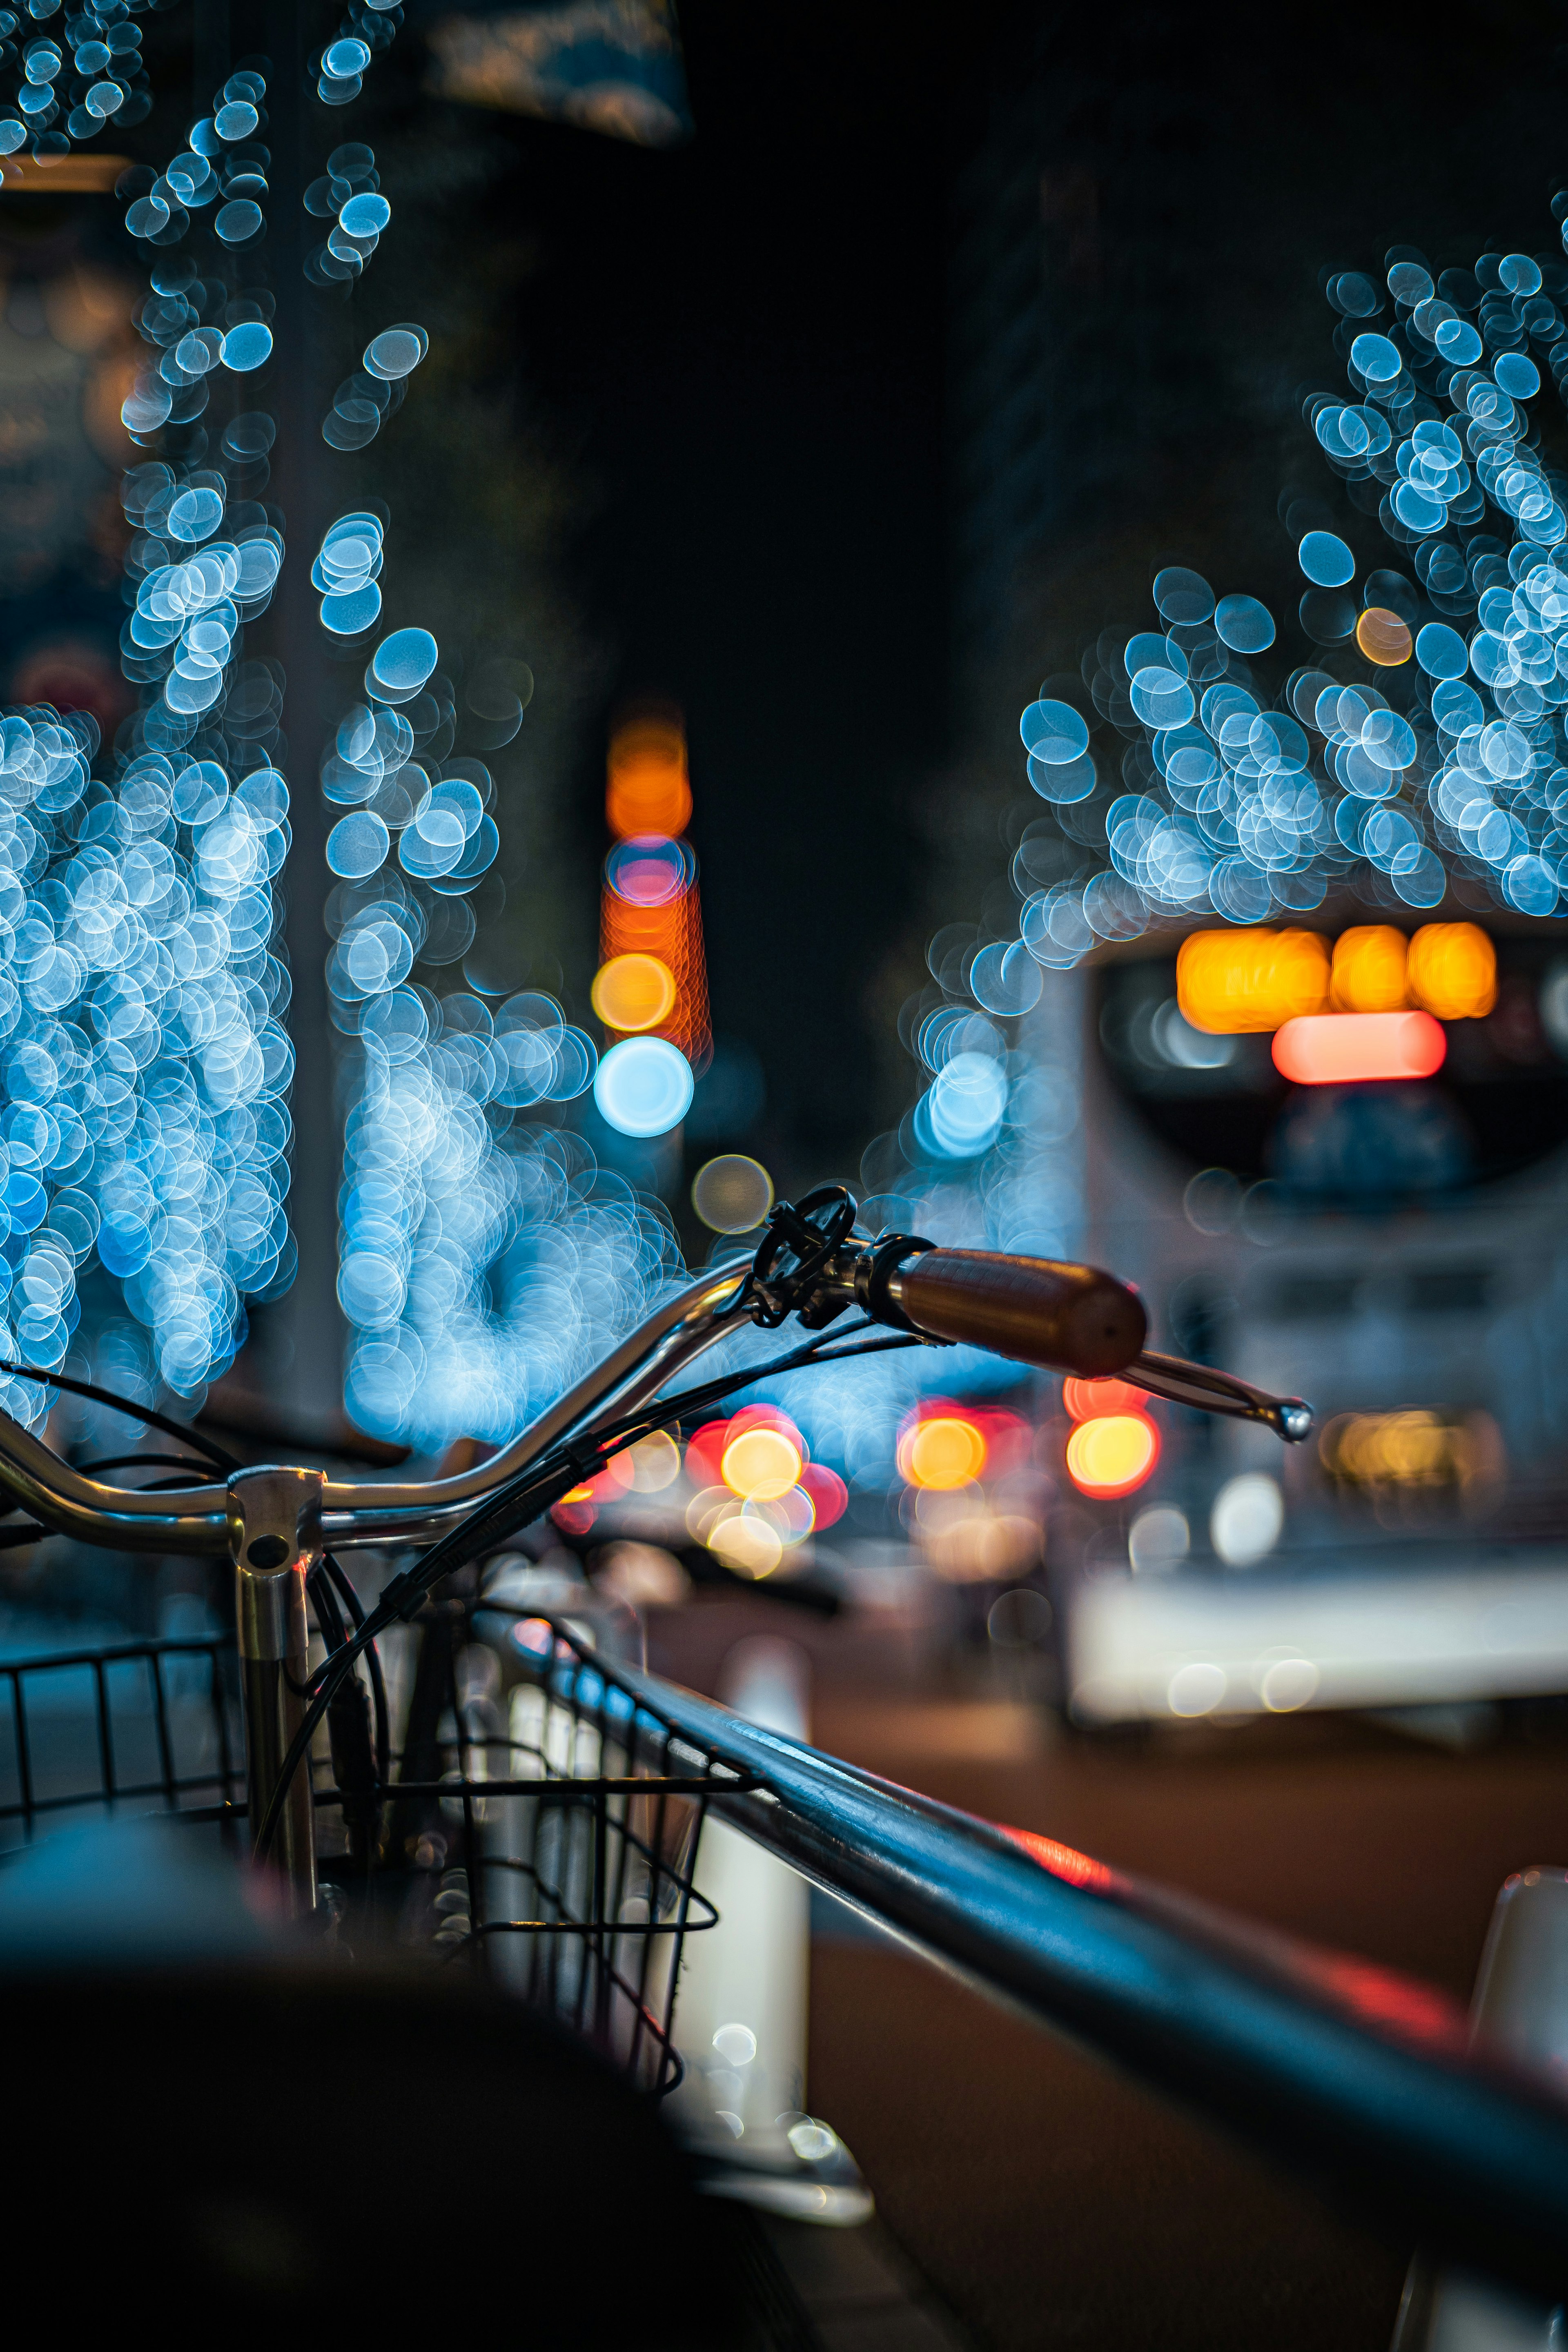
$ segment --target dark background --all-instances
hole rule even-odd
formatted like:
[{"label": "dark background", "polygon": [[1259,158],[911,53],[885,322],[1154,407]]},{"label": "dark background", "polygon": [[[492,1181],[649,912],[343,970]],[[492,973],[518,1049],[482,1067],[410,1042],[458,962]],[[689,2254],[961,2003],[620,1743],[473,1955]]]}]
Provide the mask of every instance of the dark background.
[{"label": "dark background", "polygon": [[[768,1101],[756,1129],[691,1144],[746,1143],[785,1185],[856,1173],[865,1144],[900,1118],[919,1080],[895,1040],[899,1003],[925,982],[924,943],[943,923],[1011,920],[1007,848],[1042,811],[1021,777],[1016,714],[1047,675],[1076,674],[1086,644],[1150,624],[1149,575],[1172,560],[1264,597],[1281,620],[1280,674],[1296,658],[1293,500],[1318,500],[1367,569],[1397,557],[1328,474],[1300,415],[1303,386],[1343,384],[1321,278],[1413,243],[1439,268],[1493,245],[1553,247],[1548,196],[1568,158],[1562,125],[1568,15],[1552,0],[1503,0],[1480,19],[1369,9],[1349,29],[1311,8],[1053,7],[1008,0],[759,9],[689,0],[679,9],[695,137],[668,152],[431,98],[417,22],[409,22],[348,119],[314,108],[309,142],[373,137],[399,208],[396,228],[350,306],[323,305],[321,334],[353,365],[363,324],[417,315],[435,337],[416,395],[365,462],[398,522],[389,617],[434,621],[445,646],[484,619],[464,547],[528,548],[505,628],[540,674],[502,839],[526,853],[541,903],[510,902],[521,932],[545,937],[581,1016],[594,961],[605,731],[617,708],[647,694],[675,698],[688,719],[714,1030],[761,1056]],[[148,29],[160,112],[127,142],[136,154],[166,154],[190,91],[189,23],[178,9]],[[232,11],[236,57],[276,29],[247,0]],[[419,539],[446,543],[447,579],[405,552]],[[1565,441],[1552,390],[1540,399],[1549,442]],[[10,199],[17,226],[43,199]]]},{"label": "dark background", "polygon": [[[602,709],[643,693],[674,696],[687,713],[714,1026],[761,1054],[769,1087],[765,1135],[803,1172],[854,1172],[870,1132],[888,1040],[877,1034],[869,993],[922,885],[917,806],[951,744],[948,488],[944,467],[947,223],[952,164],[977,133],[979,69],[1001,6],[750,9],[693,1],[679,11],[697,135],[686,149],[656,153],[563,128],[516,125],[516,174],[496,195],[539,239],[516,321],[525,374],[574,451],[590,509],[566,565],[603,651]],[[584,858],[602,855],[603,721],[585,730],[578,773]]]},{"label": "dark background", "polygon": [[[1019,776],[1015,717],[1045,674],[1070,670],[1099,631],[1151,625],[1146,582],[1161,562],[1187,561],[1270,602],[1288,668],[1300,581],[1283,510],[1306,493],[1370,568],[1398,557],[1331,478],[1300,417],[1303,386],[1343,383],[1319,284],[1331,268],[1381,269],[1391,244],[1418,244],[1437,269],[1490,245],[1549,249],[1563,90],[1563,10],[1530,0],[1413,28],[1392,8],[1330,26],[1320,10],[1230,8],[807,5],[766,12],[689,0],[679,9],[696,137],[660,153],[549,124],[507,122],[513,165],[485,194],[489,228],[529,243],[513,345],[522,379],[573,465],[581,507],[563,565],[599,656],[581,728],[572,803],[584,873],[600,854],[603,729],[617,703],[647,692],[675,697],[687,712],[715,1028],[762,1055],[769,1106],[752,1142],[784,1182],[854,1173],[865,1142],[900,1116],[915,1087],[891,1037],[899,1000],[923,982],[926,937],[1005,898],[1006,840],[1040,812]],[[1029,463],[996,474],[990,522],[974,524],[1010,404]],[[1008,336],[1035,352],[1008,376],[987,351]]]}]

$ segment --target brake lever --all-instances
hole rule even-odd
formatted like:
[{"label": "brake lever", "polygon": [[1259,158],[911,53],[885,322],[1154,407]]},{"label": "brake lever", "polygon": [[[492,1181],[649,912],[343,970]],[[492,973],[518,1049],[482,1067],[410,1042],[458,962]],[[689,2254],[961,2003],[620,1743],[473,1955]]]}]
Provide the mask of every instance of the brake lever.
[{"label": "brake lever", "polygon": [[1115,1377],[1166,1401],[1214,1413],[1257,1422],[1269,1427],[1287,1444],[1305,1442],[1315,1425],[1311,1405],[1296,1397],[1280,1398],[1244,1381],[1233,1374],[1150,1350],[1140,1352]]}]

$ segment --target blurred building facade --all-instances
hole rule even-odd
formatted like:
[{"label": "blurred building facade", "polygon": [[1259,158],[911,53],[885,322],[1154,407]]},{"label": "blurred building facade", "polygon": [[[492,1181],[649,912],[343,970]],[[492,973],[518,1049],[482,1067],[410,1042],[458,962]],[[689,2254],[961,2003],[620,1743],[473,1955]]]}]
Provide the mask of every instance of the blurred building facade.
[{"label": "blurred building facade", "polygon": [[[1303,1089],[1279,1076],[1264,1036],[1202,1037],[1177,1013],[1175,948],[1213,914],[1090,947],[1017,1035],[1079,1024],[1083,1253],[1138,1282],[1150,1305],[1152,1343],[1315,1402],[1317,1438],[1286,1455],[1268,1432],[1162,1409],[1159,1465],[1132,1496],[1093,1503],[1059,1480],[1047,1546],[1067,1617],[1098,1578],[1126,1591],[1202,1594],[1195,1618],[1121,1623],[1124,1674],[1103,1712],[1202,1713],[1266,1706],[1267,1657],[1193,1685],[1200,1704],[1177,1704],[1181,1674],[1222,1646],[1208,1606],[1321,1580],[1405,1579],[1407,1621],[1429,1608],[1424,1579],[1532,1574],[1540,1669],[1500,1664],[1497,1690],[1568,1686],[1563,1455],[1568,1390],[1559,1299],[1568,1281],[1562,1232],[1568,1191],[1568,943],[1562,928],[1487,904],[1460,883],[1439,915],[1479,922],[1498,948],[1499,996],[1488,1015],[1450,1024],[1447,1065],[1434,1081]],[[1175,17],[1152,11],[1113,56],[1060,14],[1041,14],[999,72],[987,135],[962,181],[955,224],[952,323],[957,659],[970,758],[964,784],[994,812],[1000,854],[972,824],[970,860],[945,877],[952,913],[984,908],[968,954],[1007,934],[1020,901],[1104,860],[1106,809],[1138,782],[1142,730],[1089,690],[1133,632],[1157,626],[1145,584],[1163,563],[1189,563],[1289,613],[1300,593],[1295,540],[1345,509],[1300,421],[1299,359],[1327,332],[1312,275],[1348,251],[1344,191],[1301,184],[1306,152],[1287,108],[1277,151],[1247,156],[1236,127],[1256,115],[1258,58],[1217,44],[1194,57]],[[1068,809],[1030,799],[1016,714],[1035,695],[1060,696],[1088,715],[1101,783]],[[1294,919],[1332,939],[1352,924],[1417,928],[1416,911],[1342,890]],[[1464,214],[1450,194],[1433,203],[1437,238]],[[1330,121],[1350,138],[1354,100],[1331,99]],[[1439,1668],[1405,1697],[1453,1696]],[[1514,236],[1541,238],[1538,201]]]}]

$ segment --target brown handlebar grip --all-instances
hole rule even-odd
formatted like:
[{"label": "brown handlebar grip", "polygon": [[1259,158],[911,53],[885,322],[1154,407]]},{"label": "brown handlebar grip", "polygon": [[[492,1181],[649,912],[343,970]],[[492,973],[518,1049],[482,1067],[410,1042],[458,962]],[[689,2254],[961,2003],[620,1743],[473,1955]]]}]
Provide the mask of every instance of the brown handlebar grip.
[{"label": "brown handlebar grip", "polygon": [[888,1281],[889,1295],[914,1326],[932,1337],[982,1347],[1008,1359],[1082,1377],[1105,1377],[1121,1370],[1142,1348],[1148,1326],[1144,1307],[1136,1294],[1106,1272],[1080,1265],[965,1250],[932,1249],[907,1261]]}]

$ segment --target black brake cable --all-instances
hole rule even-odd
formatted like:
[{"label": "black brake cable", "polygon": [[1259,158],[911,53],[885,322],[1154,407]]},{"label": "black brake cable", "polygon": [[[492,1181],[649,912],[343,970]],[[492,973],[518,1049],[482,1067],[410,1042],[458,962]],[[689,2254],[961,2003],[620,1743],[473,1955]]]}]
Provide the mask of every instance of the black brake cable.
[{"label": "black brake cable", "polygon": [[[552,1506],[638,1437],[677,1423],[740,1387],[817,1362],[830,1362],[927,1343],[919,1333],[899,1333],[860,1346],[827,1348],[818,1339],[765,1363],[741,1369],[643,1409],[595,1433],[591,1446],[583,1441],[560,1446],[502,1486],[388,1586],[351,1642],[326,1660],[317,1673],[310,1704],[284,1759],[262,1822],[254,1833],[253,1855],[260,1862],[270,1850],[289,1789],[334,1695],[362,1649],[397,1621],[408,1622],[436,1583]],[[873,1326],[868,1318],[836,1336],[841,1340]]]},{"label": "black brake cable", "polygon": [[[175,1468],[196,1473],[211,1465],[231,1474],[245,1466],[226,1449],[197,1430],[101,1385],[56,1372],[0,1360],[0,1372],[55,1388],[106,1406],[183,1443],[206,1459],[193,1461],[182,1456],[151,1454],[102,1458],[77,1465],[84,1474],[126,1468]],[[384,1786],[390,1765],[389,1710],[384,1674],[373,1640],[367,1659],[375,1711],[378,1776]],[[365,1612],[349,1579],[332,1555],[324,1554],[321,1568],[346,1609],[356,1631],[364,1622]],[[45,1538],[55,1530],[41,1525],[0,1528],[0,1550]],[[179,1491],[174,1482],[163,1482],[144,1491]],[[340,1620],[338,1636],[344,1638]]]},{"label": "black brake cable", "polygon": [[[376,1771],[379,1783],[384,1788],[390,1777],[390,1729],[387,1695],[380,1659],[374,1636],[364,1650],[372,1688],[373,1704],[375,1711]],[[352,1581],[333,1554],[326,1552],[322,1554],[321,1569],[347,1612],[357,1634],[366,1621],[366,1612]]]},{"label": "black brake cable", "polygon": [[[170,1454],[144,1453],[120,1456],[90,1459],[73,1465],[84,1475],[133,1468],[163,1468],[175,1469],[187,1473],[206,1473],[216,1465],[198,1460],[191,1460]],[[188,1475],[184,1484],[190,1483]]]},{"label": "black brake cable", "polygon": [[40,1383],[109,1407],[182,1442],[226,1473],[237,1471],[243,1466],[237,1458],[200,1433],[157,1412],[98,1385],[57,1372],[0,1360],[0,1373]]}]

